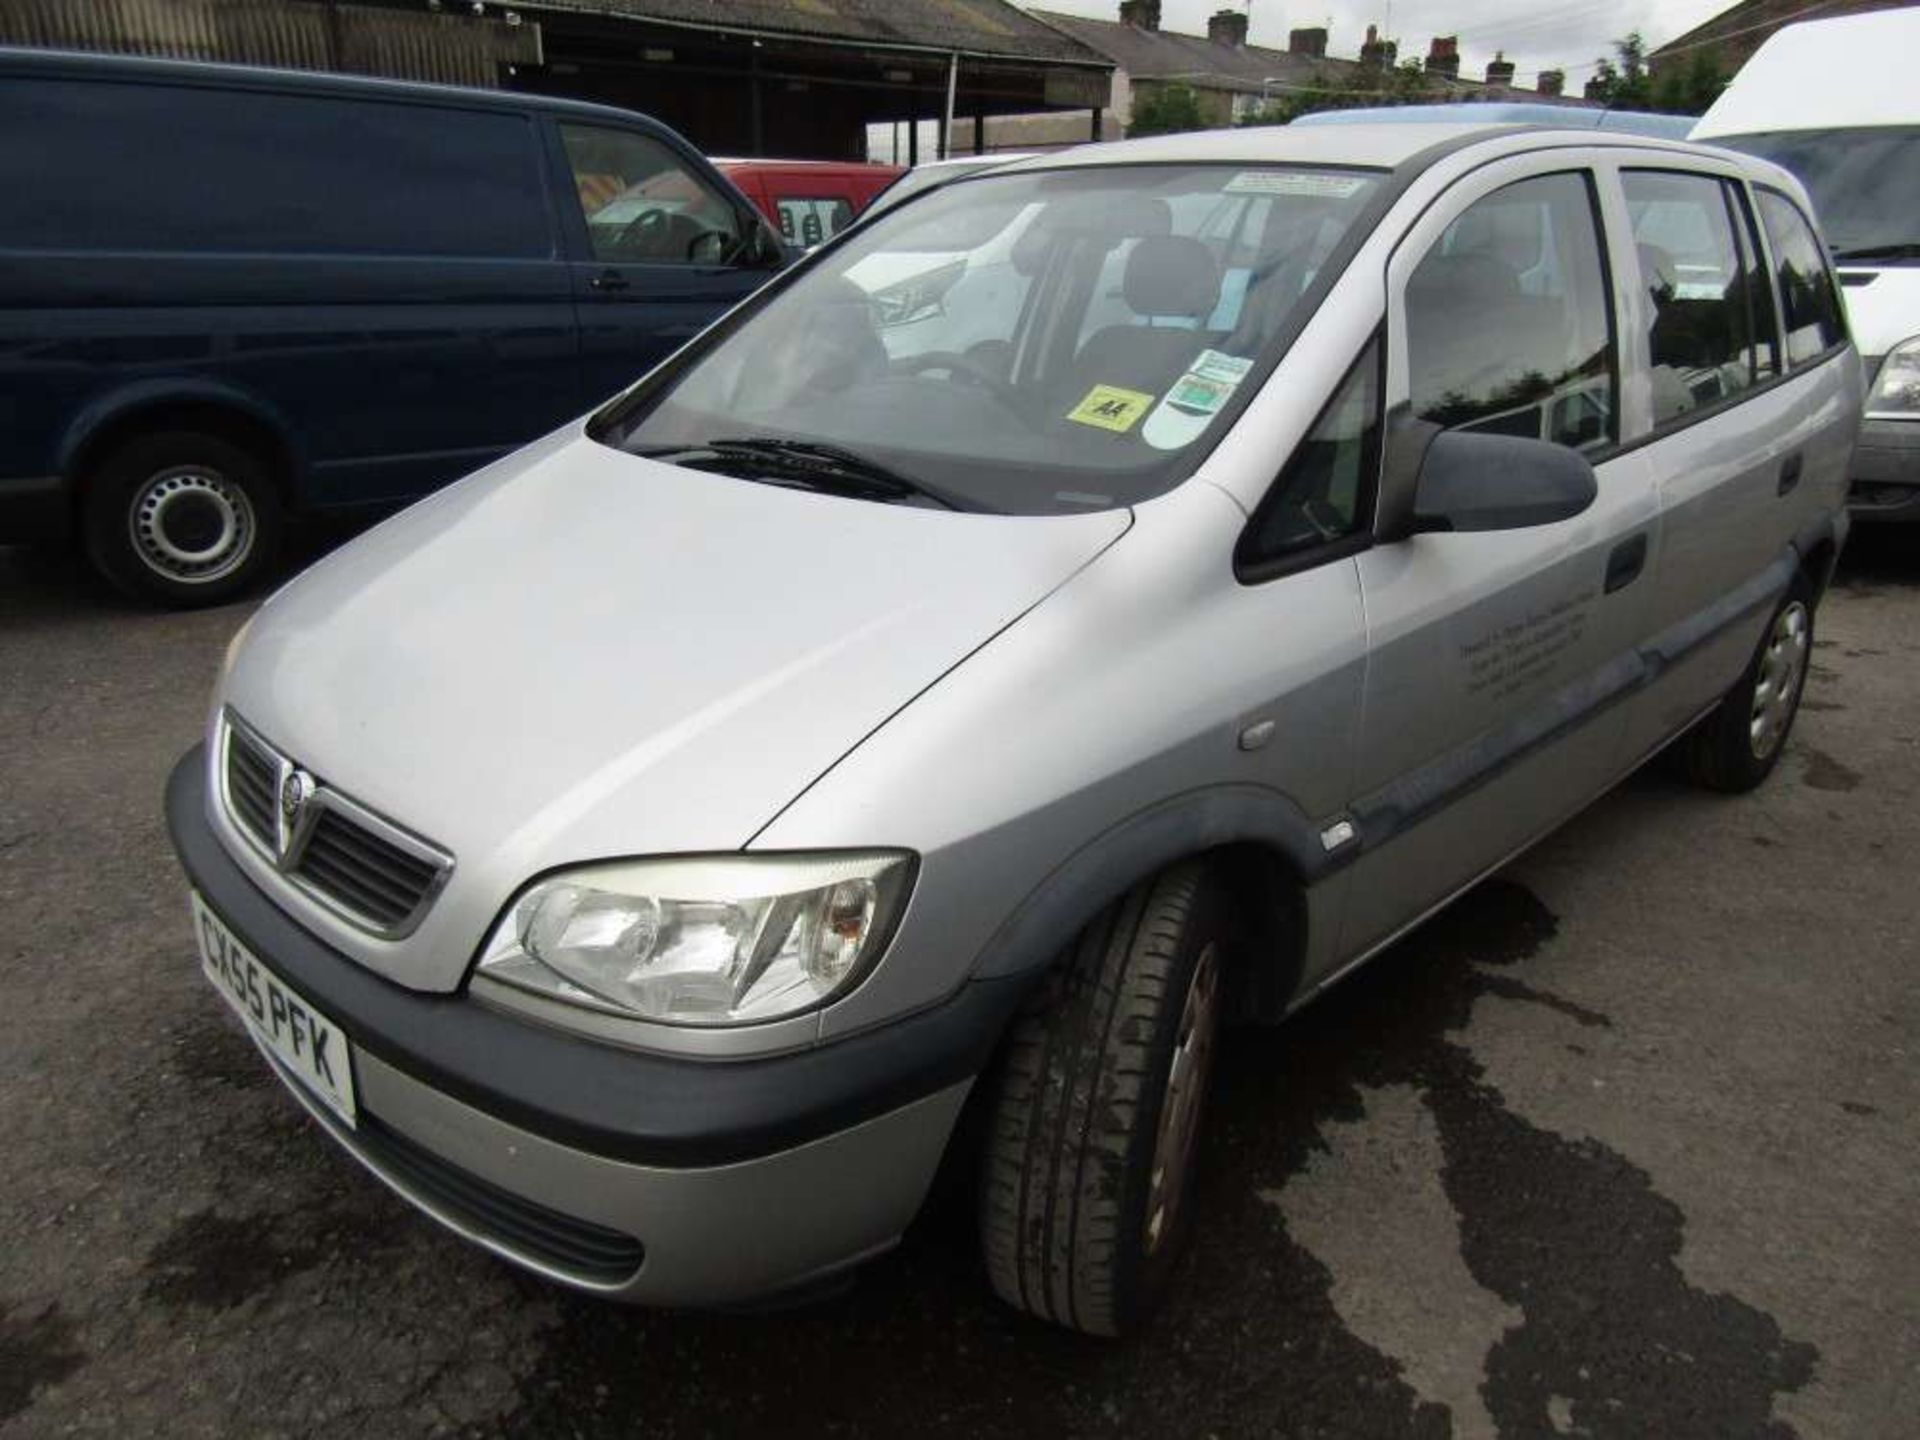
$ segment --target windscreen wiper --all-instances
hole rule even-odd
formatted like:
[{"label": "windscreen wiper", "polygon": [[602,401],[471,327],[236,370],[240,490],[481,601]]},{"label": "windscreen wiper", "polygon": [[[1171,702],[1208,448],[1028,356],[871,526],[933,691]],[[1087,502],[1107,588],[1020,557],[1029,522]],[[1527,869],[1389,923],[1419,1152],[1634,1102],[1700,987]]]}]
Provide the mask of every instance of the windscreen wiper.
[{"label": "windscreen wiper", "polygon": [[1920,258],[1920,241],[1905,241],[1878,245],[1833,249],[1832,256],[1835,261],[1864,261],[1885,259]]},{"label": "windscreen wiper", "polygon": [[715,437],[689,449],[706,451],[721,458],[744,457],[772,467],[784,478],[790,478],[811,488],[858,498],[897,500],[920,498],[952,510],[966,508],[953,497],[858,454],[831,444],[778,437],[748,437]]}]

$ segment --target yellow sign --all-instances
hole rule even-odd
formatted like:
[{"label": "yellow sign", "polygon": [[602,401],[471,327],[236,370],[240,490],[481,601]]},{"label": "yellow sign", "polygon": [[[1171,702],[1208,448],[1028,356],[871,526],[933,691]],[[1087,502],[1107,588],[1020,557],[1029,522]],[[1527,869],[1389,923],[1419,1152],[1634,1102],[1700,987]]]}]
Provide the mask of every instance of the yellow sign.
[{"label": "yellow sign", "polygon": [[1113,386],[1095,385],[1065,418],[1084,424],[1119,432],[1128,431],[1155,401],[1153,395]]}]

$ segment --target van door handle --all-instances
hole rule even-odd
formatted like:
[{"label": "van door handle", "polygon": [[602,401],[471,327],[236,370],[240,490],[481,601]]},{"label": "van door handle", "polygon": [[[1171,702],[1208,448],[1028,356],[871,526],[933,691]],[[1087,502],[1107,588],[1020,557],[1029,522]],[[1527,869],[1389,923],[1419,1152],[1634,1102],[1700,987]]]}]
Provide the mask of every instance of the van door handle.
[{"label": "van door handle", "polygon": [[609,269],[589,280],[589,287],[598,292],[615,292],[627,290],[630,286],[628,279],[616,271]]},{"label": "van door handle", "polygon": [[1780,468],[1777,491],[1777,495],[1784,496],[1796,488],[1802,476],[1803,464],[1802,453],[1796,452],[1784,460]]},{"label": "van door handle", "polygon": [[1612,593],[1632,583],[1643,571],[1648,551],[1647,535],[1643,532],[1617,544],[1608,556],[1603,592]]}]

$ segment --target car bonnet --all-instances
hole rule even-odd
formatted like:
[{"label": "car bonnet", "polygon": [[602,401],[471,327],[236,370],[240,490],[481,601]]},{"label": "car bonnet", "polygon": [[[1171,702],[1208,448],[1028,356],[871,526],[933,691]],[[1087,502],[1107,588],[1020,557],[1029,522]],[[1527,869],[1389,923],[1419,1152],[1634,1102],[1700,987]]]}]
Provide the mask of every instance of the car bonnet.
[{"label": "car bonnet", "polygon": [[801,492],[631,457],[575,433],[546,440],[391,519],[293,582],[260,611],[232,657],[220,701],[317,779],[454,854],[453,876],[413,936],[397,944],[361,934],[284,886],[224,823],[228,845],[299,919],[372,968],[416,989],[453,989],[499,909],[530,877],[564,864],[614,857],[737,850],[847,750],[1126,532],[1128,511],[1045,518],[961,514]]}]

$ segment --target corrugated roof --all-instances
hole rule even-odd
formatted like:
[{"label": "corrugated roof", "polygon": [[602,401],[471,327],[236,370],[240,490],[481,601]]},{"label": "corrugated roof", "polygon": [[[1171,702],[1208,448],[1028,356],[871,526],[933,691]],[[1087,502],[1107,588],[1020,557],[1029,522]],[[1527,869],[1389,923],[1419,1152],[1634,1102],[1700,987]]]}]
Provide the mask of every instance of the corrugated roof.
[{"label": "corrugated roof", "polygon": [[1209,38],[1036,9],[1033,15],[1115,62],[1132,77],[1148,79],[1180,79],[1214,88],[1259,91],[1265,79],[1301,84],[1344,76],[1358,67],[1357,62],[1333,57],[1313,58],[1256,45],[1234,46],[1212,42]]},{"label": "corrugated roof", "polygon": [[528,12],[561,10],[737,32],[844,41],[875,46],[902,47],[1106,67],[1110,62],[1072,37],[1036,19],[1005,0],[523,0],[517,7]]}]

